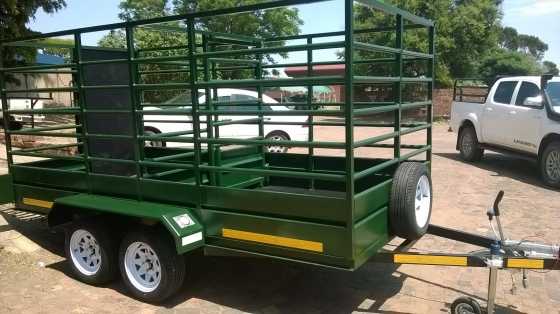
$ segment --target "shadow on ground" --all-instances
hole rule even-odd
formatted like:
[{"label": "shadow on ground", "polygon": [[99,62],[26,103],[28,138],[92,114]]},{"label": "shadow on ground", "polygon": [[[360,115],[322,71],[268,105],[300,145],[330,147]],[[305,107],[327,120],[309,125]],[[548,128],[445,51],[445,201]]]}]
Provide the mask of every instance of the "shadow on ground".
[{"label": "shadow on ground", "polygon": [[[553,189],[544,185],[540,178],[540,171],[537,162],[526,159],[494,153],[486,153],[480,162],[468,163],[474,167],[496,173],[492,176],[498,176],[505,177],[524,183],[551,190]],[[460,157],[459,153],[434,153],[434,155],[455,161],[465,163]]]},{"label": "shadow on ground", "polygon": [[[183,287],[179,293],[161,306],[168,308],[176,308],[186,301],[194,298],[245,312],[300,313],[349,313],[356,311],[363,313],[401,314],[406,312],[381,310],[387,300],[398,295],[405,302],[435,302],[441,304],[440,313],[448,313],[451,300],[436,300],[421,297],[422,292],[417,293],[413,291],[401,292],[405,280],[417,280],[441,288],[456,292],[461,295],[475,297],[468,292],[400,272],[398,266],[390,264],[367,263],[355,272],[349,272],[325,269],[308,265],[278,261],[262,258],[222,257],[204,257],[201,252],[195,252],[187,257],[188,274]],[[64,256],[64,238],[62,233],[53,233],[48,230],[45,219],[26,220],[12,212],[0,211],[12,230],[16,230],[43,248],[59,256]],[[72,277],[70,268],[66,260],[46,266]],[[124,285],[118,280],[107,287],[121,294],[127,295]],[[496,313],[521,313],[513,309],[500,307]]]}]

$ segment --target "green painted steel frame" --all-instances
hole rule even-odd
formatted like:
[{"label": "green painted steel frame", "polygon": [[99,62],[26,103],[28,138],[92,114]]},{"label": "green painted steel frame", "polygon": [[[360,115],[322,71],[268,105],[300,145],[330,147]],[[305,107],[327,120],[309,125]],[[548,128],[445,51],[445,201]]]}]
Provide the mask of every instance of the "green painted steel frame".
[{"label": "green painted steel frame", "polygon": [[[0,63],[0,95],[4,114],[58,114],[80,116],[80,125],[7,131],[6,142],[10,171],[13,177],[16,202],[27,209],[44,210],[20,203],[23,195],[41,196],[62,202],[70,195],[80,195],[71,200],[86,200],[90,194],[104,194],[126,199],[184,206],[195,209],[192,213],[205,225],[208,246],[349,269],[353,269],[362,264],[390,239],[387,214],[392,175],[398,164],[424,153],[426,164],[431,165],[432,103],[435,50],[435,28],[432,22],[377,0],[344,0],[345,31],[267,38],[196,31],[196,19],[214,17],[333,0],[277,0],[257,4],[137,21],[104,25],[46,34],[0,43],[0,61],[4,46],[40,47],[42,39],[70,35],[74,38],[73,44],[64,47],[74,50],[72,62],[64,65],[36,65],[6,68]],[[305,115],[309,118],[300,125],[309,127],[308,140],[275,142],[264,139],[264,126],[275,122],[265,120],[262,101],[264,87],[303,86],[308,90],[307,99],[301,103],[306,109],[277,115]],[[323,255],[289,248],[281,248],[224,238],[218,227],[231,225],[260,231],[264,234],[320,239],[325,239]],[[82,34],[123,28],[126,38],[126,58],[90,61],[82,61],[82,39]],[[78,100],[76,108],[29,110],[9,110],[7,102],[9,93],[22,92],[74,92]],[[26,72],[44,73],[66,71],[74,76],[75,87],[6,90],[6,74]],[[63,157],[43,151],[67,147],[63,145],[27,150],[12,150],[11,139],[12,135],[29,135],[76,138],[81,149],[79,155]],[[219,109],[220,103],[208,96],[204,104],[199,104],[199,89],[217,97],[217,88],[254,88],[259,95],[253,111],[234,112]],[[134,132],[130,135],[93,134],[88,132],[86,115],[95,112],[132,114]],[[130,110],[86,110],[83,95],[87,89],[129,89],[132,102]],[[170,109],[151,112],[143,110],[142,91],[187,89],[191,91],[191,109]],[[128,65],[129,85],[84,85],[84,67],[89,65],[123,63]],[[145,135],[140,119],[153,114],[188,115],[192,121],[193,131]],[[133,141],[134,154],[132,161],[90,156],[87,143],[90,138],[129,139]],[[144,27],[158,31],[185,32],[188,45],[135,49],[134,29]],[[218,119],[224,114],[251,115],[258,117],[243,124],[258,124],[258,137],[249,139],[220,138],[219,127],[229,124]],[[395,16],[395,26],[375,29],[354,29],[355,2]],[[356,84],[391,83],[396,92],[392,102],[367,103],[355,101],[354,88]],[[340,106],[341,110],[316,110],[312,95],[314,86],[326,84],[344,86],[344,100],[324,106]],[[429,42],[429,52],[408,51],[404,46],[404,32],[409,29],[427,29]],[[93,173],[91,164],[94,160],[134,165],[134,174],[128,177]],[[305,65],[307,77],[294,79],[264,80],[263,69]],[[277,182],[286,183],[286,178],[309,191],[324,189],[341,195],[331,197],[310,195],[299,192],[261,190],[263,186]],[[145,140],[190,143],[194,149],[151,156],[145,145]],[[307,53],[307,63],[263,64],[263,54],[299,51]],[[355,75],[355,64],[394,63],[394,74],[386,77]],[[394,148],[393,159],[367,161],[355,158],[355,150],[362,147]],[[313,126],[345,126],[344,142],[316,141]],[[355,40],[356,35],[376,32],[396,32],[395,47],[386,47]],[[306,156],[286,155],[287,160],[265,154],[264,147],[273,144],[308,148]],[[428,84],[427,101],[403,103],[403,84]],[[142,82],[142,74],[187,73],[189,78],[183,82],[148,84]],[[403,77],[403,63],[411,61],[428,61],[428,78]],[[344,47],[344,61],[314,62],[313,51]],[[393,127],[393,132],[357,141],[354,137],[355,127]],[[219,70],[252,70],[254,79],[225,81],[217,79]],[[426,122],[409,124],[402,123],[402,111],[413,108],[426,108]],[[343,64],[346,72],[340,76],[314,76],[314,65]],[[355,121],[356,116],[394,112],[394,123],[370,123]],[[426,145],[403,145],[401,136],[426,130]],[[345,151],[344,158],[327,158],[315,155],[315,148],[341,149]],[[13,155],[52,158],[44,162],[14,165]],[[355,58],[358,51],[392,54],[392,58],[364,59]],[[167,51],[171,50],[187,51],[175,56],[141,56],[140,53]],[[305,39],[305,45],[268,46],[271,42]],[[176,65],[175,69],[141,70],[141,64]],[[339,116],[344,122],[319,121],[315,116]],[[156,25],[175,21],[184,21],[187,28]],[[344,36],[344,41],[317,42],[316,39]],[[244,145],[250,147],[234,151],[221,149],[229,145]],[[134,215],[134,206],[128,206],[125,214]],[[218,50],[222,45],[232,45],[236,49]],[[201,116],[206,117],[206,128],[201,129]],[[9,119],[5,118],[4,129],[9,130]],[[75,127],[76,133],[61,132]],[[379,143],[392,138],[393,144]],[[240,56],[253,57],[249,59],[235,59]],[[184,181],[182,176],[192,176]]]}]

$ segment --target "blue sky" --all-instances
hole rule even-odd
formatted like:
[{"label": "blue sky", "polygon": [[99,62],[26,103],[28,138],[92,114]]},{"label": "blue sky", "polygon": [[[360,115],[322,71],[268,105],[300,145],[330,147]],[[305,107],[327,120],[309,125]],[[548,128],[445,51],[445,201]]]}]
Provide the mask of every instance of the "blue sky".
[{"label": "blue sky", "polygon": [[[514,27],[521,33],[538,36],[549,45],[549,50],[544,58],[560,65],[560,18],[560,0],[504,0],[504,15],[503,24]],[[32,29],[43,32],[47,32],[118,22],[118,8],[119,0],[96,0],[93,6],[92,1],[74,0],[67,0],[67,8],[51,16],[42,12],[37,13],[36,19],[29,24]],[[318,5],[308,5],[300,7],[300,14],[303,20],[315,22],[301,27],[304,33],[335,31],[343,28],[343,13],[342,1],[332,1],[320,4],[320,16],[318,10]],[[94,34],[84,40],[87,44],[91,44],[103,34]],[[299,60],[299,55],[293,57]]]}]

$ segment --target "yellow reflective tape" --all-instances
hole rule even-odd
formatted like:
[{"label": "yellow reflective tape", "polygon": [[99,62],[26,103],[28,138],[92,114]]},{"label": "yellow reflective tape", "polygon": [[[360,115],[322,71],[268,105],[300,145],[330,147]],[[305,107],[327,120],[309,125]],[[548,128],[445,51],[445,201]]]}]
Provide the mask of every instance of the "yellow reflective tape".
[{"label": "yellow reflective tape", "polygon": [[507,262],[507,268],[515,268],[534,269],[543,269],[544,267],[544,260],[540,259],[508,259]]},{"label": "yellow reflective tape", "polygon": [[231,229],[223,228],[222,233],[223,237],[241,240],[256,242],[273,245],[293,248],[323,253],[323,243],[292,238],[270,235],[250,232]]},{"label": "yellow reflective tape", "polygon": [[24,203],[22,204],[33,206],[46,208],[50,209],[52,208],[54,203],[49,201],[41,200],[32,198],[28,198],[24,197],[22,201]]},{"label": "yellow reflective tape", "polygon": [[447,256],[421,255],[403,254],[394,254],[394,263],[405,264],[420,264],[435,265],[458,266],[467,266],[467,257]]}]

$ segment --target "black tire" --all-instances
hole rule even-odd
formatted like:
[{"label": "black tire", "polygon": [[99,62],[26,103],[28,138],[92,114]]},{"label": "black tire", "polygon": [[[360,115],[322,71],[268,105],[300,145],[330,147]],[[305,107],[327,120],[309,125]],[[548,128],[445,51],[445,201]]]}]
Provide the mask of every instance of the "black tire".
[{"label": "black tire", "polygon": [[[272,131],[266,136],[266,140],[279,140],[285,141],[290,140],[288,135],[285,133],[281,131]],[[285,153],[288,151],[288,147],[278,145],[274,146],[270,145],[272,146],[267,146],[267,152],[272,153]]]},{"label": "black tire", "polygon": [[[427,168],[424,164],[417,162],[405,162],[399,166],[394,176],[391,195],[389,214],[389,222],[392,234],[408,240],[415,240],[421,238],[426,232],[428,228],[431,215],[433,194],[430,175]],[[418,210],[416,206],[417,191],[420,195]]]},{"label": "black tire", "polygon": [[[161,141],[151,141],[147,140],[145,146],[150,147],[166,147],[166,143]],[[149,128],[144,130],[144,135],[149,136],[156,135],[161,133],[153,129]]]},{"label": "black tire", "polygon": [[471,126],[465,126],[461,131],[459,135],[459,140],[458,144],[460,153],[462,159],[468,162],[476,162],[481,160],[485,151],[480,147],[475,129]]},{"label": "black tire", "polygon": [[[162,232],[158,232],[155,230],[144,229],[128,233],[122,240],[119,252],[119,264],[121,275],[126,286],[135,298],[145,302],[154,303],[159,303],[170,297],[180,289],[185,277],[185,261],[183,255],[177,255],[173,241]],[[150,291],[143,291],[136,286],[133,282],[139,283],[128,270],[125,261],[128,247],[134,247],[134,243],[141,243],[146,244],[152,249],[156,256],[159,263],[160,273],[159,283]],[[148,267],[152,268],[157,264],[153,260],[144,262],[151,264]]]},{"label": "black tire", "polygon": [[[77,221],[65,230],[65,249],[66,257],[70,264],[74,276],[83,282],[94,285],[101,285],[109,282],[115,279],[117,274],[117,256],[118,248],[115,242],[115,238],[109,230],[100,223],[88,221]],[[90,267],[97,263],[97,259],[93,255],[89,255],[89,259],[82,255],[88,252],[99,252],[100,258],[100,265],[96,272],[82,265],[89,264]],[[94,238],[93,240],[98,246],[99,250],[88,245],[92,243],[87,240],[91,238],[82,231],[88,232]],[[84,245],[79,247],[71,246],[73,234],[75,236],[74,240]],[[82,238],[82,241],[77,240]]]},{"label": "black tire", "polygon": [[477,301],[471,298],[467,297],[461,297],[457,299],[451,304],[450,310],[451,314],[482,314],[482,312],[481,307]]},{"label": "black tire", "polygon": [[541,176],[544,182],[548,185],[555,188],[560,188],[560,142],[552,142],[544,149],[542,155],[540,159],[540,166]]}]

